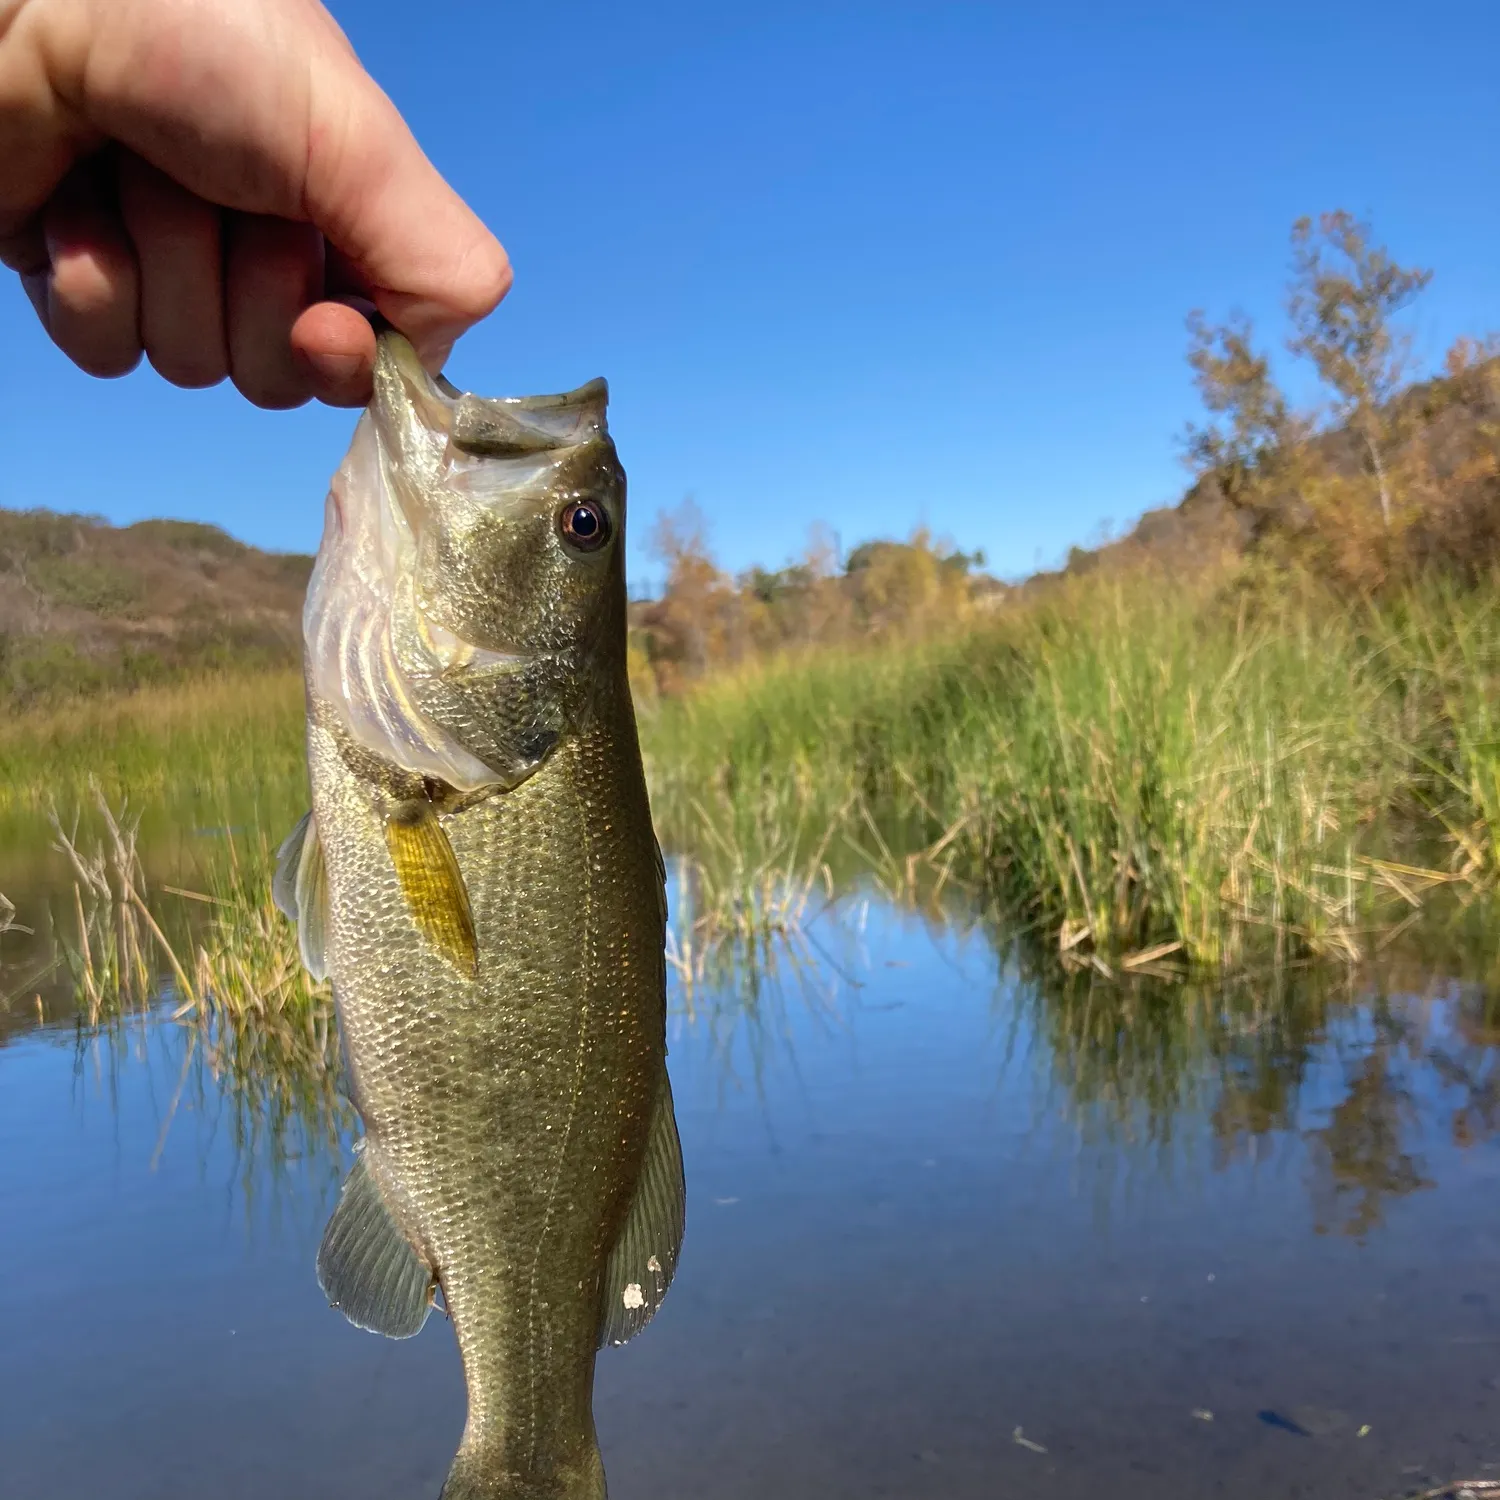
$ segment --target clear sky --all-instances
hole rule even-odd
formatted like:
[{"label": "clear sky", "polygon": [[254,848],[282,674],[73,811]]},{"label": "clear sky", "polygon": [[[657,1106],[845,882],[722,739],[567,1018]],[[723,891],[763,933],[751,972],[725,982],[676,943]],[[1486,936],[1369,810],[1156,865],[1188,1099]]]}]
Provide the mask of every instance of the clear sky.
[{"label": "clear sky", "polygon": [[[339,0],[332,8],[437,165],[502,237],[517,269],[512,295],[457,351],[449,374],[485,395],[552,391],[604,373],[612,384],[612,425],[631,482],[633,575],[650,576],[644,545],[653,513],[693,495],[725,565],[778,564],[800,550],[810,521],[830,522],[846,544],[925,523],[1018,576],[1181,492],[1175,437],[1195,407],[1183,357],[1185,312],[1244,307],[1278,338],[1289,225],[1297,215],[1341,206],[1368,217],[1398,257],[1437,270],[1413,322],[1419,353],[1436,360],[1455,334],[1500,328],[1499,5],[1375,0],[1017,3],[508,3],[504,0]],[[145,368],[119,383],[92,382],[51,350],[14,283],[0,288],[0,504],[94,511],[119,522],[158,514],[211,520],[264,547],[314,549],[327,479],[348,440],[349,412],[256,412],[231,391],[175,392]]]}]

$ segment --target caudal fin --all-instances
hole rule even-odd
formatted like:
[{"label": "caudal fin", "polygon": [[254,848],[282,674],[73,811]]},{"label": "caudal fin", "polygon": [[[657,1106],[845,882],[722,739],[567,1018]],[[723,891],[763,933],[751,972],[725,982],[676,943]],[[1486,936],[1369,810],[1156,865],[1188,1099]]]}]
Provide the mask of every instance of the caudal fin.
[{"label": "caudal fin", "polygon": [[441,1493],[440,1500],[608,1500],[602,1460],[594,1444],[577,1464],[551,1466],[546,1472],[518,1473],[501,1458],[488,1455],[480,1448],[467,1443],[459,1450]]}]

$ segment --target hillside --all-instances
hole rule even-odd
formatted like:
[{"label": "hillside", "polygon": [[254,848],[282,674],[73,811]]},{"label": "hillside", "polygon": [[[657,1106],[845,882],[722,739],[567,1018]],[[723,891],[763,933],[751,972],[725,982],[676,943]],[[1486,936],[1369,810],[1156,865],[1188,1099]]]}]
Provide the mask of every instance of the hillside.
[{"label": "hillside", "polygon": [[1350,424],[1304,428],[1237,482],[1221,470],[1210,469],[1193,480],[1178,503],[1145,512],[1125,535],[1092,548],[1072,547],[1061,569],[1028,577],[1022,591],[1033,591],[1060,577],[1149,562],[1190,575],[1254,552],[1301,566],[1326,581],[1362,592],[1377,590],[1395,576],[1429,569],[1469,577],[1500,564],[1500,358],[1465,359],[1461,344],[1442,375],[1409,385],[1377,413],[1383,436],[1383,456],[1397,496],[1390,524],[1381,524],[1367,452]]},{"label": "hillside", "polygon": [[[722,572],[707,546],[707,520],[689,504],[659,517],[651,549],[668,567],[662,596],[631,603],[632,675],[638,687],[671,693],[711,669],[801,646],[926,636],[1046,590],[1064,576],[1148,566],[1175,577],[1225,576],[1252,554],[1308,574],[1339,591],[1363,598],[1423,571],[1473,578],[1500,565],[1500,359],[1450,360],[1447,374],[1406,388],[1380,412],[1382,456],[1395,498],[1391,516],[1382,520],[1365,451],[1349,425],[1301,426],[1240,471],[1222,467],[1201,472],[1176,504],[1148,512],[1123,536],[1092,549],[1073,547],[1064,566],[1009,589],[983,571],[983,554],[966,555],[919,530],[907,541],[869,540],[845,556],[814,539],[805,558],[776,571]],[[313,559],[259,551],[206,524],[156,519],[118,529],[97,518],[0,509],[0,701],[15,706],[76,693],[178,678],[213,669],[292,665],[299,659],[301,602]]]},{"label": "hillside", "polygon": [[311,556],[268,553],[240,542],[213,525],[154,519],[118,529],[95,517],[0,509],[0,700],[17,706],[64,694],[167,680],[227,666],[269,666],[295,663],[299,655],[301,602],[312,564]]}]

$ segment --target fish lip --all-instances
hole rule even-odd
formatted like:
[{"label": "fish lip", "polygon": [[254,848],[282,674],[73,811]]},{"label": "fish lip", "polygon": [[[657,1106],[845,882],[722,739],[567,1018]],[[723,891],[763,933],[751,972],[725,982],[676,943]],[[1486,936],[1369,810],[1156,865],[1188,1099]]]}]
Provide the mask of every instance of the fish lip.
[{"label": "fish lip", "polygon": [[422,364],[410,342],[392,328],[379,333],[371,409],[384,441],[394,444],[404,459],[403,430],[413,417],[429,434],[441,434],[459,451],[482,457],[519,457],[575,447],[596,438],[607,437],[608,383],[598,377],[568,392],[518,397],[484,397],[463,391],[442,375],[432,376]]}]

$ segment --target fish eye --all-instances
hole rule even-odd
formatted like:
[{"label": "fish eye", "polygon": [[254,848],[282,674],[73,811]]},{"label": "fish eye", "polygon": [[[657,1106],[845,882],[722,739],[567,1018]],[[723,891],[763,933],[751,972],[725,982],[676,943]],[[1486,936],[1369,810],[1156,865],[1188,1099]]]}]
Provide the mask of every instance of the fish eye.
[{"label": "fish eye", "polygon": [[575,550],[583,552],[597,551],[609,540],[611,527],[608,516],[597,502],[586,499],[570,502],[561,512],[559,523],[563,539]]}]

